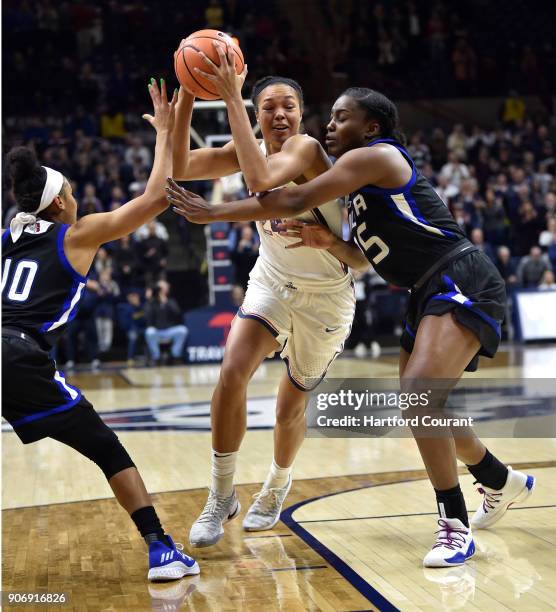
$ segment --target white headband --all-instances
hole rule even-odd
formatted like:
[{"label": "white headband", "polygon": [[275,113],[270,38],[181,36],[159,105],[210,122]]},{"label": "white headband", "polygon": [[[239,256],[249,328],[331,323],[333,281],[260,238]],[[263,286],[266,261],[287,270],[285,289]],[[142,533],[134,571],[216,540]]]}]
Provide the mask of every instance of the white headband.
[{"label": "white headband", "polygon": [[42,166],[46,171],[47,176],[46,181],[38,208],[34,211],[30,213],[26,212],[19,212],[10,223],[10,232],[14,243],[19,239],[26,225],[31,224],[36,222],[36,215],[47,208],[62,189],[64,181],[64,176],[59,172],[48,167]]},{"label": "white headband", "polygon": [[46,170],[47,176],[45,186],[41,198],[40,205],[32,214],[37,214],[49,206],[53,200],[60,192],[63,186],[64,180],[64,176],[60,172],[48,167],[42,166]]}]

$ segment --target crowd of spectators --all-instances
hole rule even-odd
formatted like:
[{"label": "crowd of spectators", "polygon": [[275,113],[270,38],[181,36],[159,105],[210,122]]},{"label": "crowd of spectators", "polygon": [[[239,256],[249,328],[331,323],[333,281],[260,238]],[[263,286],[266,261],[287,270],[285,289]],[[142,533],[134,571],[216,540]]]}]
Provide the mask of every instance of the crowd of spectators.
[{"label": "crowd of spectators", "polygon": [[225,29],[238,38],[249,66],[247,86],[266,74],[285,74],[304,83],[308,103],[320,103],[323,83],[331,83],[341,74],[352,84],[372,83],[376,89],[384,89],[397,99],[459,95],[501,95],[515,87],[523,94],[544,95],[554,91],[556,83],[556,55],[552,24],[556,16],[554,3],[545,1],[525,4],[522,0],[507,0],[502,11],[497,3],[480,0],[456,3],[445,0],[398,0],[387,2],[369,2],[365,0],[305,0],[295,3],[272,0],[166,0],[162,3],[104,0],[68,0],[58,3],[48,0],[24,0],[3,5],[4,65],[6,83],[17,83],[16,94],[4,96],[4,114],[11,118],[30,116],[40,111],[41,118],[60,115],[91,128],[87,113],[93,113],[99,119],[103,135],[125,137],[125,115],[139,116],[148,78],[157,75],[172,79],[172,55],[182,38],[199,28]]},{"label": "crowd of spectators", "polygon": [[556,80],[556,55],[551,24],[556,17],[555,6],[551,2],[525,3],[518,0],[505,2],[502,11],[499,3],[479,0],[456,3],[445,0],[407,0],[396,2],[369,2],[365,0],[319,0],[319,5],[323,18],[317,25],[317,32],[313,38],[327,61],[329,73],[337,76],[344,75],[350,84],[371,81],[377,89],[385,89],[397,98],[481,95],[498,95],[516,86],[522,93],[544,94],[554,91]]},{"label": "crowd of spectators", "polygon": [[[5,78],[18,89],[4,91],[3,152],[20,143],[35,148],[42,163],[54,167],[70,178],[81,216],[114,209],[143,192],[152,164],[152,131],[140,121],[148,99],[145,83],[151,75],[171,77],[171,49],[188,32],[205,27],[224,29],[238,36],[249,63],[249,81],[269,73],[283,73],[307,83],[306,98],[311,100],[311,56],[295,34],[295,20],[305,16],[314,20],[314,49],[325,43],[328,62],[319,64],[319,81],[327,81],[323,72],[348,75],[348,81],[382,87],[394,98],[423,95],[505,94],[511,84],[522,92],[541,95],[554,90],[555,54],[543,30],[547,20],[537,20],[538,35],[524,34],[521,20],[515,37],[482,36],[497,17],[499,30],[522,3],[511,0],[502,16],[483,0],[460,4],[412,0],[389,3],[370,3],[359,0],[287,3],[296,13],[285,13],[285,3],[248,0],[168,0],[163,11],[154,3],[75,0],[56,4],[50,0],[25,1],[4,6]],[[553,288],[556,265],[556,164],[554,135],[548,119],[531,118],[520,95],[513,91],[501,108],[498,126],[460,125],[408,133],[408,148],[421,172],[428,177],[470,239],[493,259],[509,287]],[[69,364],[82,359],[94,363],[111,352],[115,338],[127,338],[127,358],[133,360],[146,339],[150,359],[160,360],[159,344],[171,343],[169,359],[180,358],[187,332],[168,295],[168,265],[172,227],[158,220],[98,251],[78,319],[73,322],[62,352]],[[230,255],[235,271],[234,301],[239,302],[258,252],[259,242],[253,223],[227,225]],[[16,212],[14,196],[3,172],[2,219],[4,228]],[[220,198],[232,199],[246,194],[238,174],[221,182]],[[367,308],[380,281],[370,275],[359,280],[361,309]],[[172,219],[183,253],[194,243],[191,227],[181,218]],[[307,132],[318,137],[326,120],[315,110],[305,120]],[[202,119],[212,134],[229,130],[224,116]],[[213,183],[197,182],[193,190],[208,196]],[[541,8],[531,5],[522,17],[529,23]],[[204,250],[192,258],[201,270]],[[164,297],[163,315],[157,304]],[[365,332],[361,315],[357,327]]]}]

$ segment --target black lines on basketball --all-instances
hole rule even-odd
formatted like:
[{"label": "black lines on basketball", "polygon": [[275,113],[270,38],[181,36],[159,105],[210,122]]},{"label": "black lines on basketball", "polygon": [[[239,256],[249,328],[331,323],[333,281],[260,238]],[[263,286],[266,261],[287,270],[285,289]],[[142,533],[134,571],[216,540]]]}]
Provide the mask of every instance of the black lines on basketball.
[{"label": "black lines on basketball", "polygon": [[196,77],[189,67],[187,61],[185,54],[185,48],[191,48],[197,52],[200,50],[193,45],[187,44],[182,47],[181,50],[184,64],[190,76],[197,85],[202,89],[208,93],[213,96],[218,96],[218,93],[216,91],[212,91],[203,85]]}]

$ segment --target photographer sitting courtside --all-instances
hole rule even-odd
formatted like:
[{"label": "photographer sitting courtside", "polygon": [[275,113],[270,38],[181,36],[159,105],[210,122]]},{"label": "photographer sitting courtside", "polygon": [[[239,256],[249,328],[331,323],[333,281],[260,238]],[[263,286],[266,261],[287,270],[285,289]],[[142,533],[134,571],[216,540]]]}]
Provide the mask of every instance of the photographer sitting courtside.
[{"label": "photographer sitting courtside", "polygon": [[176,301],[169,297],[170,287],[169,282],[160,280],[152,290],[147,290],[148,301],[146,307],[147,328],[145,332],[145,338],[148,346],[151,359],[154,365],[160,365],[160,344],[171,343],[171,362],[181,361],[183,347],[188,332],[187,328],[182,322],[182,313]]}]

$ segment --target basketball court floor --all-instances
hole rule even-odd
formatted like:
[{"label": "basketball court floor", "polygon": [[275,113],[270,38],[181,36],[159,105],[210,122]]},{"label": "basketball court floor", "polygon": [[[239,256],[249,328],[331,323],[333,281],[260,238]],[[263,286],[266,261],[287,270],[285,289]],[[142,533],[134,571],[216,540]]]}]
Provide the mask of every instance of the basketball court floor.
[{"label": "basketball court floor", "polygon": [[[246,533],[241,530],[241,518],[226,525],[226,535],[217,546],[192,552],[201,565],[201,576],[153,586],[146,581],[147,561],[144,544],[131,521],[114,500],[100,470],[73,451],[50,439],[24,447],[4,422],[2,438],[3,475],[2,590],[60,592],[69,594],[69,608],[86,611],[117,610],[273,611],[436,610],[554,610],[554,582],[556,578],[556,441],[553,437],[490,438],[486,445],[505,462],[538,478],[535,492],[526,504],[514,506],[493,530],[476,532],[477,555],[464,567],[425,571],[421,560],[433,540],[437,507],[413,439],[400,437],[306,439],[294,467],[294,484],[277,527],[270,532]],[[188,550],[187,537],[191,524],[205,503],[210,463],[209,400],[218,374],[218,365],[171,368],[104,370],[96,374],[81,372],[67,379],[82,388],[101,415],[116,431],[142,473],[166,529]],[[540,407],[556,412],[555,403],[533,396],[518,402],[507,390],[519,379],[555,378],[556,346],[522,348],[506,348],[493,360],[484,360],[477,375],[500,380],[499,404],[508,410],[499,412],[490,399],[484,416],[498,431],[517,431],[520,421],[542,419]],[[250,387],[248,430],[238,461],[237,484],[243,514],[265,476],[272,457],[273,403],[283,364],[271,360],[258,371]],[[396,377],[396,356],[388,354],[376,360],[338,359],[328,376],[347,378]],[[467,472],[462,468],[462,486],[471,513],[481,500]]]}]

